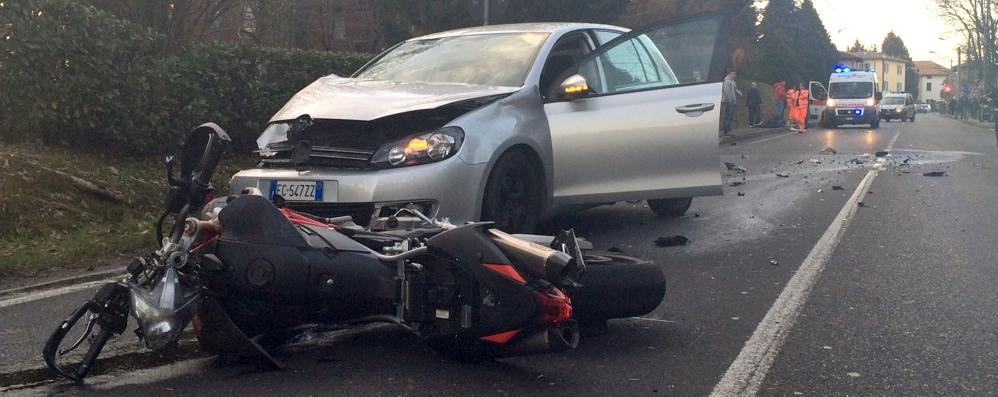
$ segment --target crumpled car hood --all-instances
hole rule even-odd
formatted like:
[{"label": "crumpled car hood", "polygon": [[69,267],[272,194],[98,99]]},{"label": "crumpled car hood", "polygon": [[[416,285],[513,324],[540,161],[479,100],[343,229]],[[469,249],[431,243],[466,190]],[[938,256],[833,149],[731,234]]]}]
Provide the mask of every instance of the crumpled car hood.
[{"label": "crumpled car hood", "polygon": [[368,121],[395,114],[417,110],[431,109],[455,102],[489,96],[507,94],[518,91],[520,87],[498,87],[448,83],[407,83],[387,81],[364,80],[327,76],[319,79],[297,93],[271,118],[270,122],[290,120],[306,114],[315,119],[335,119]]}]

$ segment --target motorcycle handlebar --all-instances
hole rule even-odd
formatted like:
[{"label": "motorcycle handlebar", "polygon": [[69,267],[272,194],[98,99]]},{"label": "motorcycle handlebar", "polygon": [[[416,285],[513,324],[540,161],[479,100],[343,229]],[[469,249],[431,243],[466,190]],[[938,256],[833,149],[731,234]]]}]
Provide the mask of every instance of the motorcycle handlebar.
[{"label": "motorcycle handlebar", "polygon": [[86,377],[90,369],[108,340],[112,334],[110,330],[102,328],[100,332],[97,334],[90,347],[80,364],[75,374],[79,382]]}]

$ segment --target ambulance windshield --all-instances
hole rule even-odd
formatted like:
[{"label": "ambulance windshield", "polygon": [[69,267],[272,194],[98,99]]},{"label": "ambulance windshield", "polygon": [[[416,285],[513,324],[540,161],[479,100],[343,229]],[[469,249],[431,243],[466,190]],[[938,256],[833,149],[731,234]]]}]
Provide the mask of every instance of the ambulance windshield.
[{"label": "ambulance windshield", "polygon": [[873,96],[873,83],[868,81],[863,82],[831,82],[829,88],[829,97],[836,99],[856,99],[869,98]]}]

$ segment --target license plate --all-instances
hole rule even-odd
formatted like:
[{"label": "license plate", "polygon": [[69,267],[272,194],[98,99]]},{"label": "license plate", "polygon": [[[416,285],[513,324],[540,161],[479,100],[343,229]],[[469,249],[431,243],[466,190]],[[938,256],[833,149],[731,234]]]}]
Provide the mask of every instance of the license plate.
[{"label": "license plate", "polygon": [[272,180],[270,185],[269,196],[272,199],[278,195],[289,201],[323,201],[324,191],[324,183],[321,181],[288,181]]},{"label": "license plate", "polygon": [[847,122],[848,121],[852,121],[856,119],[853,117],[846,117]]}]

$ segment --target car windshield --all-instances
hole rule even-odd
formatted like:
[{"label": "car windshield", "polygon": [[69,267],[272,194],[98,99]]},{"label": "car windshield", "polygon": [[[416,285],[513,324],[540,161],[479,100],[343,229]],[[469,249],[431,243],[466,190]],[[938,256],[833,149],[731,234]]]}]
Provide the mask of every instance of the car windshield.
[{"label": "car windshield", "polygon": [[829,87],[829,97],[837,99],[853,99],[868,98],[873,96],[873,84],[870,82],[832,82]]},{"label": "car windshield", "polygon": [[903,105],[905,102],[905,98],[901,97],[887,97],[883,99],[882,104],[887,105]]},{"label": "car windshield", "polygon": [[409,41],[399,45],[356,76],[357,78],[406,82],[460,83],[478,85],[515,87],[521,86],[541,44],[548,38],[548,33],[498,33],[448,37]]}]

